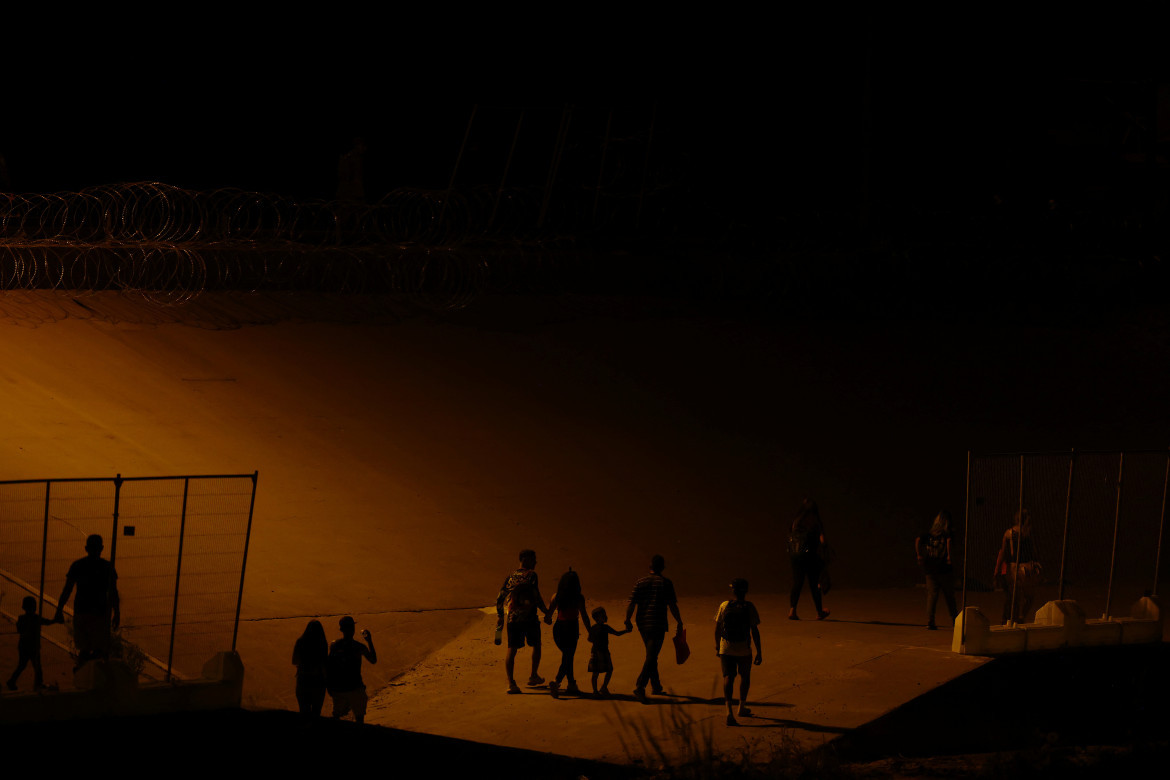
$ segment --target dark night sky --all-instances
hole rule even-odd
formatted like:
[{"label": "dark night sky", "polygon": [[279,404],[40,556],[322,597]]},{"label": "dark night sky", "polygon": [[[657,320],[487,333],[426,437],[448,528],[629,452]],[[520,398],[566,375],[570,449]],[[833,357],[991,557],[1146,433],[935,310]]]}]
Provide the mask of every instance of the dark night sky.
[{"label": "dark night sky", "polygon": [[596,139],[611,105],[630,134],[644,133],[654,109],[656,149],[702,188],[765,200],[781,190],[818,197],[857,191],[864,156],[866,75],[870,74],[872,173],[884,188],[950,192],[996,188],[995,179],[1024,183],[1049,176],[1057,128],[1101,121],[1102,106],[1074,80],[1154,78],[1155,51],[1126,38],[1040,38],[1024,33],[988,36],[971,32],[934,35],[784,25],[765,27],[746,19],[683,28],[630,26],[609,19],[568,39],[563,26],[541,34],[454,39],[430,28],[391,27],[382,37],[361,19],[305,20],[290,28],[215,24],[169,36],[57,41],[47,50],[26,41],[35,63],[12,82],[0,139],[15,190],[72,190],[111,182],[153,180],[199,189],[229,186],[307,196],[331,196],[338,156],[357,133],[371,146],[366,179],[374,196],[398,186],[445,187],[473,104],[481,106],[464,166],[467,183],[495,184],[520,106],[530,110],[523,146],[532,158],[530,179],[542,177],[562,105],[572,103],[582,144]]}]

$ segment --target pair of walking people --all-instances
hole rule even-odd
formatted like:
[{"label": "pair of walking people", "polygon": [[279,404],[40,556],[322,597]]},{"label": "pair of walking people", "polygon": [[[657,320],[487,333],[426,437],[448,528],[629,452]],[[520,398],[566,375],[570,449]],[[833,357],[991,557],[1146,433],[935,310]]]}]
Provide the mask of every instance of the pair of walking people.
[{"label": "pair of walking people", "polygon": [[[570,570],[563,575],[552,603],[546,606],[540,593],[536,571],[536,552],[527,548],[519,553],[520,567],[505,580],[497,596],[497,622],[496,643],[500,645],[506,628],[508,648],[505,663],[509,694],[522,692],[514,677],[517,652],[527,645],[532,648],[531,673],[527,681],[530,687],[541,687],[545,681],[539,674],[541,646],[539,613],[543,613],[545,622],[554,623],[554,640],[561,651],[561,661],[556,678],[550,684],[550,694],[559,695],[561,682],[567,681],[566,693],[578,693],[573,667],[582,622],[588,632],[592,647],[589,665],[595,694],[608,695],[608,684],[614,670],[608,645],[609,637],[630,633],[636,621],[645,649],[645,660],[637,678],[634,694],[639,700],[646,701],[646,685],[655,694],[661,694],[663,689],[658,669],[658,660],[668,628],[667,611],[674,616],[677,632],[681,634],[682,624],[673,583],[662,575],[666,562],[660,554],[651,558],[650,573],[636,582],[628,603],[623,632],[610,628],[604,609],[593,610],[590,624],[578,574]],[[597,682],[600,675],[605,675],[600,687]]]},{"label": "pair of walking people", "polygon": [[339,719],[352,712],[357,723],[363,723],[368,699],[361,671],[362,658],[373,664],[377,664],[377,656],[371,633],[363,628],[361,633],[364,643],[354,639],[356,622],[350,615],[338,620],[342,637],[328,645],[322,624],[317,620],[310,620],[304,632],[294,645],[292,662],[296,667],[296,696],[300,712],[314,716],[320,716],[326,692],[330,694],[333,705],[332,716]]}]

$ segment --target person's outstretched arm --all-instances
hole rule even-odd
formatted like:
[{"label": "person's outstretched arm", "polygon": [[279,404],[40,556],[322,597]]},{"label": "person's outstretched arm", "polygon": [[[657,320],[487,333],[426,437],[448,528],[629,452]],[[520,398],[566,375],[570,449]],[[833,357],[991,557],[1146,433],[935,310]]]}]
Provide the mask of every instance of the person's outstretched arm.
[{"label": "person's outstretched arm", "polygon": [[371,664],[377,664],[377,656],[371,634],[368,629],[363,629],[362,635],[369,647],[362,646],[362,650],[363,654]]},{"label": "person's outstretched arm", "polygon": [[75,581],[68,575],[65,584],[57,605],[54,617],[52,622],[59,623],[64,622],[63,611],[65,606],[68,602],[74,588]]}]

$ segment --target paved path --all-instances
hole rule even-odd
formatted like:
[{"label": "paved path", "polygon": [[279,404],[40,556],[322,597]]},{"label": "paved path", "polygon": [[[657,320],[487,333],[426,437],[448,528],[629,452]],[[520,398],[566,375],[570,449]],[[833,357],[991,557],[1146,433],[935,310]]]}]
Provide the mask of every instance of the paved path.
[{"label": "paved path", "polygon": [[[643,762],[654,765],[686,759],[688,751],[711,749],[722,754],[748,749],[764,755],[775,746],[817,747],[982,664],[986,660],[952,654],[948,629],[929,633],[921,623],[923,592],[920,588],[876,591],[838,591],[825,601],[832,613],[828,621],[787,621],[787,598],[777,595],[753,596],[762,617],[763,666],[755,668],[749,699],[755,715],[736,728],[726,726],[712,632],[717,599],[684,599],[680,605],[693,656],[681,667],[664,651],[661,669],[667,694],[642,705],[632,697],[633,679],[640,668],[642,647],[637,632],[610,640],[616,669],[608,702],[588,696],[552,698],[546,689],[525,689],[523,696],[506,696],[502,649],[493,645],[494,613],[490,610],[455,639],[373,696],[367,722],[407,730],[614,762]],[[560,658],[546,626],[541,675],[554,676]],[[583,641],[575,661],[579,683],[588,691],[588,644]],[[518,682],[528,675],[530,651],[522,650],[517,662]],[[616,625],[625,611],[622,602],[603,603]],[[802,604],[806,615],[814,615],[810,604]]]}]

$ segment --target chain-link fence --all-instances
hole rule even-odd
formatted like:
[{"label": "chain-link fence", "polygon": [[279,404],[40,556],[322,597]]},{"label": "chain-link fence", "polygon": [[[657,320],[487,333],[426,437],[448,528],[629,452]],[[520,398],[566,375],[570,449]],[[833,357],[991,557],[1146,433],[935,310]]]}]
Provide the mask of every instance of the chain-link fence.
[{"label": "chain-link fence", "polygon": [[0,581],[17,596],[3,606],[11,613],[26,595],[36,597],[42,616],[53,616],[72,561],[84,556],[87,536],[95,533],[105,539],[105,554],[117,569],[122,621],[113,647],[146,676],[160,679],[198,677],[204,663],[218,652],[235,648],[242,589],[258,474],[238,475],[0,481]]},{"label": "chain-link fence", "polygon": [[1022,453],[969,456],[967,518],[963,540],[963,606],[977,605],[996,623],[1030,623],[1037,609],[1049,600],[1075,599],[1089,615],[1112,616],[1127,613],[1131,604],[1143,595],[1156,594],[1163,566],[1163,534],[1170,467],[1170,452],[1163,451]]}]

